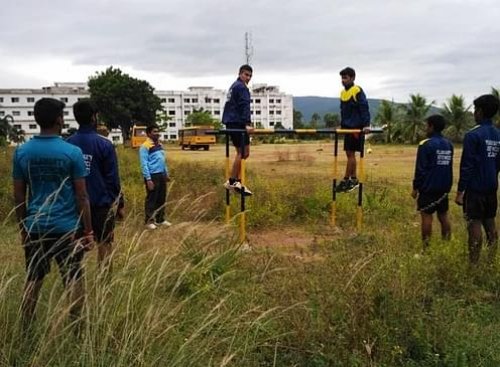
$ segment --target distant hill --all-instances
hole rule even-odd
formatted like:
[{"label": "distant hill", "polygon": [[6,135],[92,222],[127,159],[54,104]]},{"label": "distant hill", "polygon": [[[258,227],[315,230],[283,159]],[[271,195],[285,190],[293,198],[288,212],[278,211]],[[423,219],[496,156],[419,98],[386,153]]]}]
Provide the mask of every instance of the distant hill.
[{"label": "distant hill", "polygon": [[[300,96],[298,97],[293,97],[294,109],[300,111],[303,115],[303,121],[307,124],[311,119],[314,112],[319,113],[322,119],[325,113],[336,113],[340,115],[340,98],[311,96]],[[376,115],[377,115],[378,109],[382,101],[381,99],[368,99],[369,106],[372,122]],[[442,112],[440,108],[433,106],[429,113],[433,114]]]},{"label": "distant hill", "polygon": [[[327,113],[335,113],[340,114],[340,98],[311,96],[302,96],[293,98],[294,109],[300,111],[303,115],[303,122],[309,122],[314,112],[320,114],[321,118]],[[368,99],[370,111],[372,118],[375,116],[378,110],[381,100],[377,99]]]}]

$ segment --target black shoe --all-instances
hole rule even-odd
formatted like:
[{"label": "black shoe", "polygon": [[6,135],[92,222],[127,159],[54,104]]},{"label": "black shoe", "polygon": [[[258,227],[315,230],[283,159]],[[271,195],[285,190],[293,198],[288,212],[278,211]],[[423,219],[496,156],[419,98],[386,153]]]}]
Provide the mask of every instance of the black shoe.
[{"label": "black shoe", "polygon": [[349,180],[344,179],[336,186],[336,190],[335,191],[339,193],[342,192],[346,192],[348,190],[349,184]]},{"label": "black shoe", "polygon": [[355,178],[353,179],[349,179],[347,183],[347,189],[344,191],[350,192],[356,189],[359,185],[359,180]]}]

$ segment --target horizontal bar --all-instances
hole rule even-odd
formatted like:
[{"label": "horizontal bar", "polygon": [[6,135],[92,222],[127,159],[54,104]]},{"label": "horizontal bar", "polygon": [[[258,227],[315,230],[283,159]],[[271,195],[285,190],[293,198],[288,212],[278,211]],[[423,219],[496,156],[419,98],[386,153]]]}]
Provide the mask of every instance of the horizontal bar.
[{"label": "horizontal bar", "polygon": [[[374,133],[381,133],[384,131],[383,128],[375,127],[368,130],[358,129],[344,129],[340,128],[334,129],[254,129],[249,133],[253,135],[276,134],[344,134],[352,134],[363,133],[367,134]],[[215,135],[221,135],[231,133],[243,133],[247,131],[246,129],[222,129],[220,130],[206,131],[206,134]]]}]

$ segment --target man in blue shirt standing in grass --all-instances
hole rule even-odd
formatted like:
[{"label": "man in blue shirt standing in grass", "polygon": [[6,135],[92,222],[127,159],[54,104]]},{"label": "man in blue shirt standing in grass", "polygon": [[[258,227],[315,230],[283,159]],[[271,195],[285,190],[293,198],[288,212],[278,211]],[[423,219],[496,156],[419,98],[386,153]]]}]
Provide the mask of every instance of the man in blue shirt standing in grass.
[{"label": "man in blue shirt standing in grass", "polygon": [[91,249],[93,242],[93,235],[90,211],[85,179],[87,173],[82,153],[79,148],[64,141],[60,136],[64,122],[63,117],[64,103],[52,98],[41,98],[34,106],[35,119],[41,130],[40,134],[16,149],[13,159],[14,196],[16,208],[16,216],[19,224],[25,255],[27,275],[21,309],[24,326],[28,326],[33,318],[35,309],[44,277],[50,270],[50,265],[52,258],[57,262],[64,284],[68,291],[71,306],[70,313],[74,318],[78,315],[84,300],[84,291],[82,277],[82,262],[84,251]]},{"label": "man in blue shirt standing in grass", "polygon": [[464,215],[467,222],[469,255],[469,260],[472,265],[479,263],[482,244],[482,226],[485,229],[489,251],[489,260],[493,261],[496,254],[498,236],[495,221],[497,205],[498,174],[500,167],[500,132],[493,124],[492,120],[499,109],[500,102],[494,95],[483,95],[474,100],[474,117],[477,124],[464,135],[463,148],[460,166],[460,174],[456,199],[456,203],[463,206]]},{"label": "man in blue shirt standing in grass", "polygon": [[145,224],[147,229],[153,230],[160,226],[171,226],[171,223],[165,219],[165,209],[167,189],[167,182],[169,181],[168,170],[165,158],[165,152],[159,139],[160,134],[158,125],[151,125],[146,128],[147,139],[141,146],[139,150],[141,169],[146,188],[145,211]]},{"label": "man in blue shirt standing in grass", "polygon": [[112,249],[112,244],[114,236],[115,218],[123,207],[123,196],[122,198],[117,158],[114,146],[109,140],[97,133],[97,111],[89,99],[83,99],[73,104],[73,114],[80,127],[76,133],[68,138],[68,142],[77,146],[82,150],[88,174],[86,181],[91,206],[92,224],[97,243],[98,259],[98,264],[105,268],[109,268]]},{"label": "man in blue shirt standing in grass", "polygon": [[437,212],[437,216],[441,226],[441,234],[443,239],[449,240],[451,235],[451,226],[448,217],[448,211],[449,205],[448,194],[452,186],[452,181],[453,147],[450,141],[442,136],[442,132],[445,127],[445,119],[440,115],[434,115],[426,118],[427,126],[427,139],[421,141],[418,148],[413,185],[412,197],[417,200],[417,210],[419,210],[421,215],[421,232],[424,250],[428,247],[432,231],[433,212]]}]

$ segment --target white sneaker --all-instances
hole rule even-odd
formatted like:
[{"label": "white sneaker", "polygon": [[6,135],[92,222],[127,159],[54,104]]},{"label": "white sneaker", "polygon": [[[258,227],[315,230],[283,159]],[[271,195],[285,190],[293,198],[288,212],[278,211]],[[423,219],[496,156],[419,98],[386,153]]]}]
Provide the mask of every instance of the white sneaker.
[{"label": "white sneaker", "polygon": [[156,226],[162,226],[169,227],[173,224],[172,223],[166,220],[164,220],[164,221],[160,223],[156,223]]},{"label": "white sneaker", "polygon": [[244,194],[245,196],[249,196],[253,195],[252,191],[248,189],[249,188],[245,186],[244,189]]},{"label": "white sneaker", "polygon": [[153,223],[149,223],[145,225],[145,228],[149,230],[153,230],[157,229],[157,225]]},{"label": "white sneaker", "polygon": [[240,193],[242,188],[242,186],[241,182],[236,181],[232,184],[230,184],[229,180],[224,183],[224,187],[228,190],[232,191],[233,192]]}]

